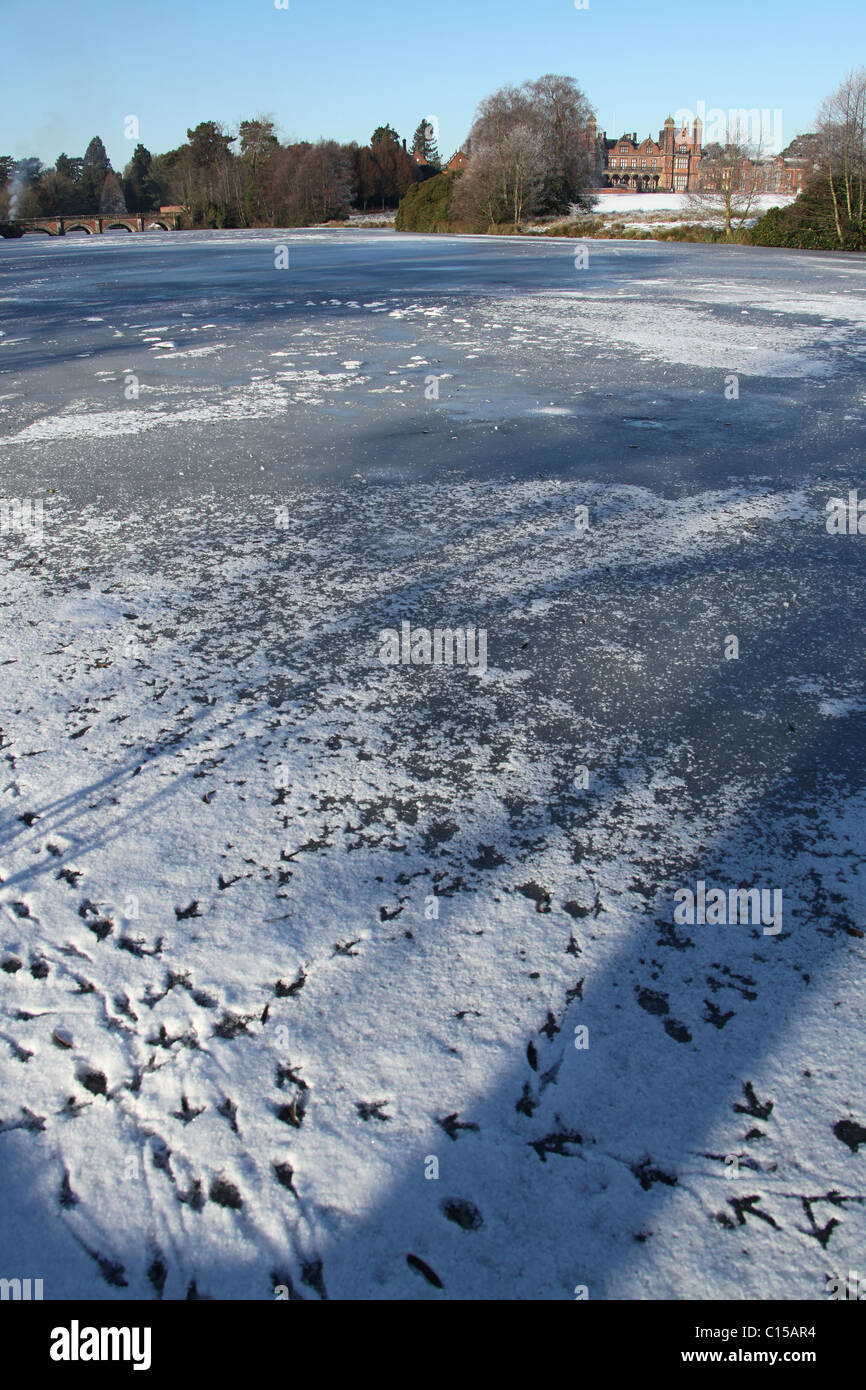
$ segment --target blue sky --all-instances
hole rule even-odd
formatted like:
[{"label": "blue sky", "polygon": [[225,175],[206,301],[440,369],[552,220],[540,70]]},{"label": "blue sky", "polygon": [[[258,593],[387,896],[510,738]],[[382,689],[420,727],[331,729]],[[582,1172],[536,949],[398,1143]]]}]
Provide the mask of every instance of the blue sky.
[{"label": "blue sky", "polygon": [[816,108],[850,68],[866,62],[866,5],[860,0],[728,0],[715,4],[666,0],[592,0],[581,10],[573,0],[338,0],[288,0],[288,9],[277,9],[275,0],[34,0],[27,4],[1,0],[4,73],[0,102],[0,153],[33,154],[52,164],[58,153],[81,154],[92,135],[101,134],[115,167],[122,168],[135,144],[124,137],[124,117],[138,116],[141,140],[154,154],[183,142],[187,127],[209,118],[234,126],[247,115],[271,113],[284,137],[366,142],[377,124],[390,122],[408,139],[423,116],[438,116],[441,152],[447,156],[462,143],[478,100],[503,84],[554,72],[570,74],[582,85],[609,134],[630,130],[656,134],[668,112],[699,107],[782,109],[784,142],[812,126]]}]

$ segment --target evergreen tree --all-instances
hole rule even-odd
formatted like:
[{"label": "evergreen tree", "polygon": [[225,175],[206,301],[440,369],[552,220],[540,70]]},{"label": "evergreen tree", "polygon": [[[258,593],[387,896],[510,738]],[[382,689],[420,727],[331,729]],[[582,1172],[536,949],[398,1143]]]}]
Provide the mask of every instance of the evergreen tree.
[{"label": "evergreen tree", "polygon": [[400,146],[400,137],[397,131],[389,125],[384,125],[376,128],[371,138],[370,145],[375,147],[378,143],[389,141],[394,143]]},{"label": "evergreen tree", "polygon": [[81,157],[70,157],[62,152],[58,157],[55,164],[55,172],[62,177],[76,184],[80,178],[83,162]]},{"label": "evergreen tree", "polygon": [[426,117],[416,129],[413,139],[413,151],[422,157],[425,163],[439,168],[441,164],[434,128]]},{"label": "evergreen tree", "polygon": [[78,186],[67,176],[56,170],[49,170],[41,179],[38,185],[27,196],[27,216],[37,216],[71,215],[80,211]]},{"label": "evergreen tree", "polygon": [[44,166],[38,157],[30,156],[14,161],[11,173],[11,182],[23,187],[33,187],[39,182],[44,172]]},{"label": "evergreen tree", "polygon": [[109,170],[106,176],[100,196],[98,210],[100,214],[111,215],[126,215],[127,211],[119,180],[113,170]]},{"label": "evergreen tree", "polygon": [[253,169],[280,145],[275,131],[274,122],[267,116],[240,122],[239,135],[242,157],[250,162]]},{"label": "evergreen tree", "polygon": [[100,198],[106,177],[111,167],[105,147],[101,139],[97,136],[91,140],[84,155],[79,183],[83,205],[79,211],[94,213],[98,211]]},{"label": "evergreen tree", "polygon": [[236,138],[226,134],[218,122],[206,121],[187,131],[192,160],[196,166],[205,168],[217,165],[231,155],[230,147]]},{"label": "evergreen tree", "polygon": [[124,172],[123,191],[126,205],[130,212],[139,213],[158,209],[160,201],[160,191],[153,172],[153,161],[150,151],[140,143],[135,148],[133,155]]}]

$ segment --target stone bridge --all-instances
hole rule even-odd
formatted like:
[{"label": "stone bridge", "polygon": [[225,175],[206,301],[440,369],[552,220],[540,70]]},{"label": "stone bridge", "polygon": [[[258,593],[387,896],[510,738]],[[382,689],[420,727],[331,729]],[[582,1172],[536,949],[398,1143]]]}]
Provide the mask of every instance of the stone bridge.
[{"label": "stone bridge", "polygon": [[43,232],[52,235],[62,236],[71,231],[83,230],[93,235],[107,231],[125,229],[131,232],[142,232],[153,229],[178,230],[184,209],[179,206],[166,206],[155,212],[136,214],[90,214],[18,219],[8,223],[0,223],[0,236],[17,238],[28,232]]}]

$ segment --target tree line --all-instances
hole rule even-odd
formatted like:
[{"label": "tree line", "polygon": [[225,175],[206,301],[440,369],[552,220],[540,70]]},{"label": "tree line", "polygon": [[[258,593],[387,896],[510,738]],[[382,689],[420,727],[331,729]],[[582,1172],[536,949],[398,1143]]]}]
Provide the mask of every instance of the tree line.
[{"label": "tree line", "polygon": [[[601,181],[602,148],[594,133],[592,106],[573,78],[551,73],[535,80],[502,88],[480,102],[464,149],[465,169],[443,173],[433,130],[425,118],[415,131],[410,152],[392,125],[379,126],[366,146],[323,139],[316,142],[282,143],[269,116],[242,121],[236,134],[209,120],[187,131],[187,143],[155,157],[140,143],[120,176],[111,167],[103,142],[96,136],[81,158],[61,154],[51,170],[37,160],[0,157],[0,219],[70,213],[150,212],[165,204],[181,205],[191,227],[301,226],[345,218],[351,210],[366,211],[399,207],[397,227],[406,230],[516,230],[527,217],[578,217],[592,210]],[[866,250],[866,68],[850,73],[820,108],[816,135],[805,137],[802,152],[810,166],[807,188],[793,205],[767,214],[749,237],[771,244]],[[759,194],[763,153],[733,131],[725,145],[706,146],[696,201],[723,215],[727,239],[745,236]]]},{"label": "tree line", "polygon": [[190,226],[217,228],[306,225],[345,217],[351,210],[366,211],[395,208],[412,184],[439,172],[441,165],[434,131],[426,119],[419,123],[409,149],[391,124],[377,127],[367,146],[324,139],[314,142],[281,143],[272,119],[263,116],[241,122],[235,134],[215,121],[205,121],[187,131],[187,142],[173,150],[155,155],[139,143],[121,174],[112,169],[103,141],[95,136],[81,158],[60,154],[51,169],[34,157],[17,160],[0,155],[0,222],[20,218],[75,214],[148,213],[164,205],[182,205]]}]

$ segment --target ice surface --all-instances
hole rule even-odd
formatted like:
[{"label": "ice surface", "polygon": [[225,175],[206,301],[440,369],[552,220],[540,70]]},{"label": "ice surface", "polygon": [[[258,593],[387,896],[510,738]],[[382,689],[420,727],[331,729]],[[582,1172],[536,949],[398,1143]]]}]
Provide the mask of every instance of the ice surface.
[{"label": "ice surface", "polygon": [[[355,232],[138,235],[119,242],[0,242],[0,282],[7,318],[0,386],[2,496],[43,501],[42,534],[4,534],[1,555],[0,1131],[3,1274],[44,1277],[46,1298],[271,1298],[275,1282],[306,1298],[569,1298],[584,1283],[593,1298],[822,1298],[827,1274],[859,1267],[866,1228],[862,1004],[864,881],[863,537],[827,535],[825,505],[863,480],[863,271],[856,259],[698,246],[595,243],[584,271],[567,245]],[[382,665],[381,632],[402,623],[485,628],[487,669]],[[781,889],[784,928],[674,924],[674,892],[697,885]],[[274,271],[273,244],[291,246],[291,270]]]}]

